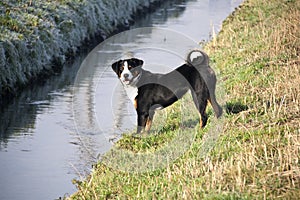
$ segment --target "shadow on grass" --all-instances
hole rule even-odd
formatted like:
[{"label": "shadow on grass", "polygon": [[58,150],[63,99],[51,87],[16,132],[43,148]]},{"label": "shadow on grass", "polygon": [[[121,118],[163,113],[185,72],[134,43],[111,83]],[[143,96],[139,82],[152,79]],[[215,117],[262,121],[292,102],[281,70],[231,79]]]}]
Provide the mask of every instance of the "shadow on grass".
[{"label": "shadow on grass", "polygon": [[240,102],[227,102],[225,107],[226,109],[226,113],[229,114],[236,114],[246,110],[248,110],[249,107],[248,106],[243,104]]}]

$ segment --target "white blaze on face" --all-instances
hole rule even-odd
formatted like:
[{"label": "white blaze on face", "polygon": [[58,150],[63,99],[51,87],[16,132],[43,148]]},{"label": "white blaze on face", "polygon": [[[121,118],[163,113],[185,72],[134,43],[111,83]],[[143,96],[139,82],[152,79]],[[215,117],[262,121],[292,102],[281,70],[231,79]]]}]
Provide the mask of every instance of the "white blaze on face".
[{"label": "white blaze on face", "polygon": [[[128,85],[133,77],[133,76],[128,67],[128,64],[126,60],[124,63],[124,67],[122,72],[121,75],[120,80],[121,78],[121,80],[124,84]],[[124,76],[126,73],[128,76],[126,79]]]},{"label": "white blaze on face", "polygon": [[129,71],[128,66],[128,64],[126,60],[124,63],[124,71]]},{"label": "white blaze on face", "polygon": [[[124,84],[124,88],[127,94],[127,95],[134,105],[135,102],[135,99],[138,94],[138,88],[134,86],[131,85],[132,81],[134,81],[133,78],[134,78],[128,67],[128,63],[126,60],[124,63],[124,67],[122,72],[121,75],[120,79],[123,84]],[[125,79],[124,74],[128,74],[128,77],[126,78]]]}]

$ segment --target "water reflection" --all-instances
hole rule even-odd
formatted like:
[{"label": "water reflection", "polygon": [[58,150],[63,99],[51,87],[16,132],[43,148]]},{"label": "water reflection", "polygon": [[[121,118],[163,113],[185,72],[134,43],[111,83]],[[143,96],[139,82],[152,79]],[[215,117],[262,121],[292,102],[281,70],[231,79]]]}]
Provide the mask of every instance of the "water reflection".
[{"label": "water reflection", "polygon": [[38,114],[43,114],[45,111],[53,106],[51,102],[55,101],[55,98],[59,98],[62,96],[69,96],[65,94],[70,92],[69,86],[74,82],[77,72],[84,57],[82,54],[79,58],[75,60],[72,66],[66,66],[59,75],[54,76],[47,80],[31,86],[31,87],[26,89],[17,96],[10,104],[0,108],[0,148],[4,148],[8,143],[10,138],[16,138],[22,136],[30,135],[34,132],[36,120]]}]

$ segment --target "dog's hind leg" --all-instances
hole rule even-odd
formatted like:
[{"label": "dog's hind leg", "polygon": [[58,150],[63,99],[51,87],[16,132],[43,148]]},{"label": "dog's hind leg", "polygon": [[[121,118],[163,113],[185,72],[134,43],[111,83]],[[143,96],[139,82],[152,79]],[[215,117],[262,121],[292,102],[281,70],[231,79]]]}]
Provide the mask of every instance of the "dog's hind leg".
[{"label": "dog's hind leg", "polygon": [[199,113],[199,117],[200,117],[199,123],[201,128],[204,128],[207,123],[208,117],[206,112],[207,102],[207,98],[205,98],[206,95],[200,93],[196,94],[193,90],[192,94],[193,100],[196,107]]},{"label": "dog's hind leg", "polygon": [[208,117],[206,113],[207,101],[204,101],[199,104],[199,109],[198,109],[200,116],[200,127],[203,128],[205,127],[207,123]]}]

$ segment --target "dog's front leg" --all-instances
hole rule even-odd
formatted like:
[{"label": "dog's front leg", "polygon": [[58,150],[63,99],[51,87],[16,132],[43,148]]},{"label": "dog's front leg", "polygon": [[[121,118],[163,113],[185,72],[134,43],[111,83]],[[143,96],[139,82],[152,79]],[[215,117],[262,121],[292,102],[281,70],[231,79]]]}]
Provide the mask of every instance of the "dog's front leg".
[{"label": "dog's front leg", "polygon": [[139,113],[139,112],[137,113],[138,117],[138,122],[137,133],[141,133],[145,129],[149,115],[148,113],[143,112]]},{"label": "dog's front leg", "polygon": [[155,113],[154,110],[150,110],[149,113],[149,115],[146,122],[145,130],[146,132],[150,132],[150,131],[152,124],[154,113]]}]

